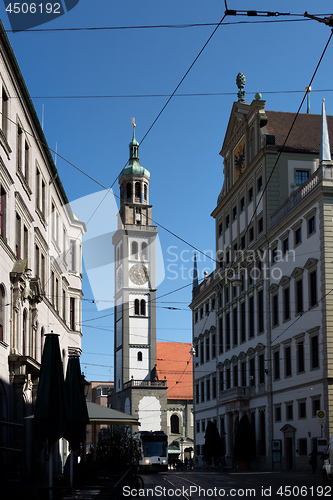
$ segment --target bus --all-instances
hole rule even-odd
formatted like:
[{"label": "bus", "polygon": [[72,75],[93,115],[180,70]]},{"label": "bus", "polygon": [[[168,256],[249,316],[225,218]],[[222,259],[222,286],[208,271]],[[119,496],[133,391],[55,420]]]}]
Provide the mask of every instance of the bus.
[{"label": "bus", "polygon": [[167,443],[168,439],[166,434],[162,431],[156,431],[152,432],[144,431],[133,434],[133,439],[137,442],[139,455],[138,462],[139,472],[151,472],[168,471]]}]

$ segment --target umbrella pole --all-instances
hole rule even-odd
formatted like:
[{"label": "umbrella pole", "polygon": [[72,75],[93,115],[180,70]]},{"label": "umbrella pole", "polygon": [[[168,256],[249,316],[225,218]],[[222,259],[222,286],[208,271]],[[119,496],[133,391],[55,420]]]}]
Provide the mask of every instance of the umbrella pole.
[{"label": "umbrella pole", "polygon": [[50,445],[52,446],[49,449],[49,499],[52,500],[53,498],[53,459],[54,445]]},{"label": "umbrella pole", "polygon": [[73,484],[74,466],[74,461],[73,448],[71,445],[70,452],[70,487],[73,488]]}]

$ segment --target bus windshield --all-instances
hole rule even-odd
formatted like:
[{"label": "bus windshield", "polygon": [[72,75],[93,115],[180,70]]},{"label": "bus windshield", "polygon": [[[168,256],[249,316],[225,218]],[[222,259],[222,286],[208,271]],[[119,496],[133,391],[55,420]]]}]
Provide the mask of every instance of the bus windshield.
[{"label": "bus windshield", "polygon": [[166,455],[166,442],[164,441],[143,441],[144,453],[144,455],[148,457],[157,456],[165,457]]}]

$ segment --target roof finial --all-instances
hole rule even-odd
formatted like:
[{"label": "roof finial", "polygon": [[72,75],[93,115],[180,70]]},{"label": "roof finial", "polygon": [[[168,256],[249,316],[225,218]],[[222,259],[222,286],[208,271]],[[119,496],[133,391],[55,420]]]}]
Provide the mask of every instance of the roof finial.
[{"label": "roof finial", "polygon": [[310,114],[310,93],[312,89],[311,90],[311,86],[307,86],[305,89],[305,91],[307,95],[307,114]]},{"label": "roof finial", "polygon": [[320,163],[324,161],[331,161],[330,145],[329,138],[326,113],[325,100],[326,99],[323,99],[322,108],[322,112],[321,135],[320,149],[319,158],[319,163]]},{"label": "roof finial", "polygon": [[238,98],[238,102],[245,102],[245,91],[243,90],[246,82],[246,79],[244,74],[240,72],[237,76],[236,78],[236,82],[238,89],[239,87],[239,91],[237,94]]}]

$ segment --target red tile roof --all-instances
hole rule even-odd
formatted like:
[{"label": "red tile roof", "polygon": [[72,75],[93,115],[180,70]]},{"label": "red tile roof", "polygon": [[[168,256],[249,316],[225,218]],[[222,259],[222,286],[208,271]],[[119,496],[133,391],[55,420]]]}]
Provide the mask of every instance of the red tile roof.
[{"label": "red tile roof", "polygon": [[[296,120],[291,133],[286,144],[285,151],[295,151],[313,153],[319,153],[320,146],[321,126],[321,115],[308,114],[300,113]],[[265,113],[268,119],[267,126],[267,133],[275,135],[275,143],[279,150],[282,146],[292,123],[297,113],[272,111],[267,110]],[[327,116],[328,128],[330,137],[331,153],[333,156],[333,116]]]},{"label": "red tile roof", "polygon": [[193,356],[189,353],[192,347],[192,343],[164,342],[157,342],[157,371],[159,380],[163,380],[166,376],[168,386],[167,393],[168,399],[185,399],[189,400],[193,399]]}]

